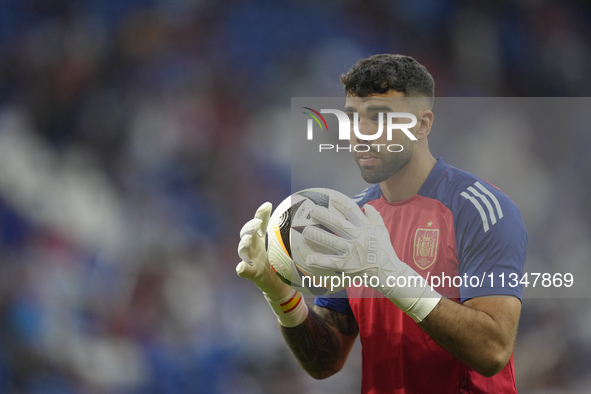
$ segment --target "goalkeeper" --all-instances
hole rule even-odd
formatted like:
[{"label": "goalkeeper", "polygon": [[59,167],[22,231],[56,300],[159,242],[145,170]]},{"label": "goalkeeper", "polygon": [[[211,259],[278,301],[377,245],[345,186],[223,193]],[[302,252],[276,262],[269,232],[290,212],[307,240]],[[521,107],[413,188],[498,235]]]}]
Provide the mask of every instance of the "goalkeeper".
[{"label": "goalkeeper", "polygon": [[[361,134],[371,134],[363,119],[370,119],[377,107],[383,112],[397,112],[392,106],[392,98],[417,97],[417,105],[408,108],[419,120],[411,130],[417,142],[403,136],[388,143],[398,143],[405,148],[397,153],[373,151],[354,154],[364,181],[374,184],[354,199],[360,207],[348,205],[348,201],[336,201],[340,214],[318,207],[311,213],[314,220],[344,237],[333,236],[316,227],[309,227],[303,232],[309,247],[301,251],[306,257],[305,266],[318,272],[339,270],[350,276],[367,274],[378,278],[380,285],[375,287],[352,287],[330,296],[316,298],[314,307],[309,310],[298,292],[283,283],[270,268],[264,248],[264,234],[272,209],[269,203],[263,204],[240,234],[238,275],[251,280],[260,288],[277,317],[285,340],[304,369],[314,378],[322,379],[337,373],[343,366],[357,336],[362,340],[362,392],[374,394],[407,393],[516,393],[513,350],[521,308],[521,287],[496,287],[486,281],[476,288],[464,283],[458,288],[439,288],[439,294],[428,287],[412,288],[385,286],[387,277],[440,276],[483,277],[515,274],[522,278],[527,240],[526,231],[517,206],[501,191],[476,176],[451,166],[431,155],[427,141],[433,122],[434,81],[426,68],[410,57],[399,55],[377,55],[361,60],[341,79],[347,95],[345,112],[359,114]],[[337,251],[334,255],[313,253],[317,244]],[[351,145],[368,143],[353,135]],[[374,253],[370,263],[359,257]]]}]

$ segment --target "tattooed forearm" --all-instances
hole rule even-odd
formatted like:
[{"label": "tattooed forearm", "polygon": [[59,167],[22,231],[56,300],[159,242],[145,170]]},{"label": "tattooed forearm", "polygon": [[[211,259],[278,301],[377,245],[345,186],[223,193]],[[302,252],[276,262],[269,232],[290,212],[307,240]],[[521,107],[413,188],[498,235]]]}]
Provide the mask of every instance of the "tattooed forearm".
[{"label": "tattooed forearm", "polygon": [[295,356],[305,370],[312,376],[318,379],[322,379],[332,375],[340,369],[349,350],[347,348],[343,359],[344,350],[341,335],[337,335],[332,327],[336,328],[338,333],[349,336],[356,336],[358,331],[357,325],[353,317],[345,315],[323,308],[310,309],[307,319],[301,325],[292,328],[280,327],[284,337]]},{"label": "tattooed forearm", "polygon": [[290,328],[282,327],[281,329],[285,339],[295,356],[302,366],[310,375],[321,379],[329,376],[335,373],[334,366],[338,361],[342,353],[342,347],[335,334],[328,326],[319,315],[310,309],[307,320],[297,327]]},{"label": "tattooed forearm", "polygon": [[335,327],[336,327],[339,333],[349,336],[358,334],[358,326],[354,318],[351,316],[339,313],[326,309],[322,315],[328,324],[330,324]]}]

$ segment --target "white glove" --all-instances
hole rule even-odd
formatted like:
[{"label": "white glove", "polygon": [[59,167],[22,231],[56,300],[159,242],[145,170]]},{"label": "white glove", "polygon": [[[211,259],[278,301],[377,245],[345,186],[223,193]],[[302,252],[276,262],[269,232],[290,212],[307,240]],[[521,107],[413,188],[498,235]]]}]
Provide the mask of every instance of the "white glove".
[{"label": "white glove", "polygon": [[265,234],[272,210],[272,203],[266,202],[259,207],[255,214],[255,218],[246,223],[241,230],[240,235],[241,239],[238,248],[238,253],[242,260],[236,267],[236,271],[239,276],[251,280],[261,290],[278,319],[280,324],[287,327],[293,327],[298,325],[306,319],[308,310],[300,293],[283,282],[278,276],[270,265],[265,247]]},{"label": "white glove", "polygon": [[[334,235],[310,225],[304,230],[303,235],[312,250],[318,247],[335,251],[335,254],[310,253],[309,249],[300,248],[300,253],[307,254],[305,264],[311,271],[338,271],[351,278],[357,276],[362,278],[365,273],[368,278],[366,285],[373,288],[384,295],[417,322],[421,322],[434,308],[441,298],[418,273],[398,258],[393,248],[388,231],[380,215],[372,205],[364,205],[365,215],[353,201],[333,201],[335,207],[343,216],[322,207],[315,207],[311,214],[312,219],[319,224],[324,225],[339,236]],[[400,284],[405,287],[399,287],[395,284]]]}]

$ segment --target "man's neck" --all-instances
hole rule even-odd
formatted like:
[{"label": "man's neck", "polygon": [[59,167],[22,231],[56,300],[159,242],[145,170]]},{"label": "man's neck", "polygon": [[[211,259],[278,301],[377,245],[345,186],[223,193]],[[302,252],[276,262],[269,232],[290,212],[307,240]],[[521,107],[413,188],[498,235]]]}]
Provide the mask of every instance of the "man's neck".
[{"label": "man's neck", "polygon": [[398,202],[406,200],[416,195],[427,178],[437,161],[428,150],[425,152],[415,151],[409,163],[390,178],[380,183],[380,187],[385,199],[389,202]]}]

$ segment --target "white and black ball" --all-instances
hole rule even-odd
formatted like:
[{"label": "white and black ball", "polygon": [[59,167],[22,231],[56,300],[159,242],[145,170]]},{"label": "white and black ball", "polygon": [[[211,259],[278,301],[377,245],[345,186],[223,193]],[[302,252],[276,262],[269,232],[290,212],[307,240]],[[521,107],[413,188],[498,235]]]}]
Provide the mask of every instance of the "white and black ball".
[{"label": "white and black ball", "polygon": [[303,190],[293,194],[280,203],[271,216],[266,233],[266,247],[270,263],[281,280],[300,291],[314,295],[321,295],[334,293],[343,289],[343,287],[332,288],[330,281],[326,283],[326,275],[341,275],[337,272],[328,272],[321,277],[313,274],[296,262],[302,260],[305,256],[292,256],[297,249],[292,246],[305,242],[302,233],[306,226],[316,226],[329,233],[334,234],[331,230],[320,224],[315,223],[310,216],[311,211],[317,206],[332,209],[331,199],[338,194],[341,200],[350,198],[339,192],[324,188],[312,188]]}]

